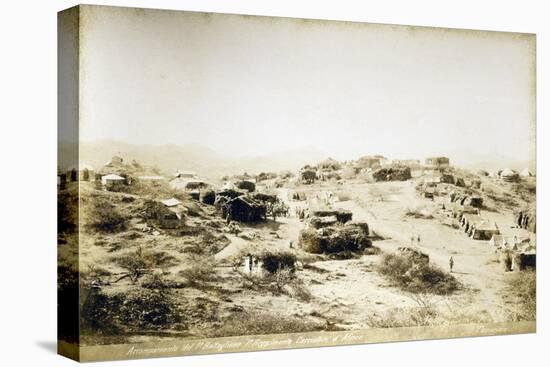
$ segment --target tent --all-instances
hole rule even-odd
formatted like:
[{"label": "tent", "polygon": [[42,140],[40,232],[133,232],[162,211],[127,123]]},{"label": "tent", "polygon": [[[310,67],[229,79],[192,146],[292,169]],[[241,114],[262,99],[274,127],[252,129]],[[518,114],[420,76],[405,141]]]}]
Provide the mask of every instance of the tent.
[{"label": "tent", "polygon": [[182,203],[177,199],[175,198],[171,198],[160,202],[163,204],[167,207],[173,207],[178,205]]},{"label": "tent", "polygon": [[530,177],[534,176],[532,172],[527,168],[525,168],[522,172],[521,170],[520,176],[525,177]]}]

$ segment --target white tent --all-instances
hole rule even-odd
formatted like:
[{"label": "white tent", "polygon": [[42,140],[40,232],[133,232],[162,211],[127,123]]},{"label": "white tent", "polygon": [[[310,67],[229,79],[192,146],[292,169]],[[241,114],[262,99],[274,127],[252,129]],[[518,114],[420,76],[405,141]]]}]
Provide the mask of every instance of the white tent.
[{"label": "white tent", "polygon": [[121,182],[125,180],[125,178],[115,174],[109,174],[101,177],[101,181],[103,185],[108,185],[106,184],[117,182]]},{"label": "white tent", "polygon": [[523,177],[530,177],[534,176],[532,172],[527,168],[526,168],[522,171],[521,171],[520,175]]},{"label": "white tent", "polygon": [[168,199],[160,202],[163,204],[168,207],[172,207],[181,204],[181,203],[178,199],[174,198],[169,198],[171,199]]}]

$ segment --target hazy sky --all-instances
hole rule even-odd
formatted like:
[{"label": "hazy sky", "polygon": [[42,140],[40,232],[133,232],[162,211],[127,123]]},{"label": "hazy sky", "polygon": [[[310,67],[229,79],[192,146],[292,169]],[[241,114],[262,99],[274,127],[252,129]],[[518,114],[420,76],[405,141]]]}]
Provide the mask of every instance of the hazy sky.
[{"label": "hazy sky", "polygon": [[482,160],[503,156],[524,160],[534,159],[535,108],[534,87],[535,36],[508,33],[478,32],[292,19],[124,9],[125,8],[85,8],[81,35],[82,55],[81,121],[80,136],[82,140],[112,139],[139,144],[200,144],[230,156],[263,155],[313,147],[339,159],[349,159],[368,154],[382,154],[395,158],[423,157],[435,154],[449,155],[459,161]]}]

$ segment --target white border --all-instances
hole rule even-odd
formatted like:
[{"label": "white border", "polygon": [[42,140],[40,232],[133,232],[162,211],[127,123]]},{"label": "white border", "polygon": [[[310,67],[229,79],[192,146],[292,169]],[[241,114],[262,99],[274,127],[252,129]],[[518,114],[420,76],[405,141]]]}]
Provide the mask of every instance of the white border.
[{"label": "white border", "polygon": [[[56,256],[55,252],[56,232],[55,224],[56,116],[56,11],[75,5],[74,1],[37,1],[3,1],[0,16],[1,55],[0,80],[2,94],[0,143],[2,167],[1,253],[2,293],[1,311],[2,365],[25,365],[62,366],[74,363],[54,354],[56,320],[55,285]],[[118,366],[222,366],[277,366],[294,365],[337,366],[344,364],[383,366],[394,365],[451,366],[480,365],[518,366],[526,364],[540,366],[547,355],[545,347],[548,343],[548,262],[545,247],[548,202],[544,190],[548,185],[545,179],[543,142],[548,140],[543,125],[547,118],[544,107],[548,107],[548,74],[543,65],[550,60],[548,42],[550,35],[545,1],[490,1],[394,0],[379,2],[336,0],[331,1],[271,0],[181,0],[101,1],[96,4],[297,17],[522,32],[537,34],[538,166],[538,252],[539,306],[537,335],[526,335],[412,342],[252,353],[245,353],[119,362]],[[114,363],[99,363],[98,367]]]}]

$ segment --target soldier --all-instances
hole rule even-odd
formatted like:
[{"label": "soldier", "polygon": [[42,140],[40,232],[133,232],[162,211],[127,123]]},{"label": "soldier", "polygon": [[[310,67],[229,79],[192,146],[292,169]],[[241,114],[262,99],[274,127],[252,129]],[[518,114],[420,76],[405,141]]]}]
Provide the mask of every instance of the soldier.
[{"label": "soldier", "polygon": [[451,273],[453,272],[454,262],[454,260],[452,256],[451,256],[449,260],[449,264],[450,272]]}]

